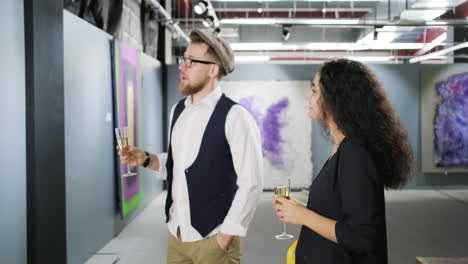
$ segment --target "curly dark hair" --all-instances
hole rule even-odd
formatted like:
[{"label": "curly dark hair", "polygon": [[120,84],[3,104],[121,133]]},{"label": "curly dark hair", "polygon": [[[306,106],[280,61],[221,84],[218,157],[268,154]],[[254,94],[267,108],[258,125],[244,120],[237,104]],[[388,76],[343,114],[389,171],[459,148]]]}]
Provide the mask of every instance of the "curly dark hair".
[{"label": "curly dark hair", "polygon": [[405,185],[411,173],[413,161],[412,150],[407,138],[406,130],[402,126],[392,107],[382,86],[372,71],[362,63],[346,59],[339,59],[325,62],[319,71],[321,98],[319,104],[323,110],[321,123],[325,131],[329,136],[329,128],[323,120],[330,118],[336,123],[338,129],[346,136],[357,137],[364,141],[379,171],[383,176],[385,188],[399,188]]}]

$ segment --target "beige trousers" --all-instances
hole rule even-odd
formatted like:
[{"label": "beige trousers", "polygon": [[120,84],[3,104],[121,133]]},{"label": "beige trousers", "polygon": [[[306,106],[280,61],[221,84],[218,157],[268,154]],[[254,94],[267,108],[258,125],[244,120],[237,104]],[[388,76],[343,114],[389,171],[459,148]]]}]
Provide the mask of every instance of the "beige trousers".
[{"label": "beige trousers", "polygon": [[240,240],[236,235],[226,249],[222,249],[217,242],[215,235],[199,241],[191,242],[185,242],[181,241],[179,232],[177,233],[178,237],[174,237],[170,232],[168,236],[167,264],[240,264]]}]

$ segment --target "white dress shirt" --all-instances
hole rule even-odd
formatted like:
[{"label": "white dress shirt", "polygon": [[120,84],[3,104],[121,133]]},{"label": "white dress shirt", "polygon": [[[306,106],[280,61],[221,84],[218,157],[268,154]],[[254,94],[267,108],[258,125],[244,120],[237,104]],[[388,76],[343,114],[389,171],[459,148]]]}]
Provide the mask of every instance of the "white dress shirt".
[{"label": "white dress shirt", "polygon": [[[230,147],[235,171],[237,175],[237,181],[238,189],[227,215],[222,224],[215,228],[208,236],[221,232],[230,235],[245,236],[255,211],[263,186],[263,179],[262,175],[263,161],[260,132],[251,114],[240,105],[234,105],[227,114],[225,126],[225,134]],[[197,241],[204,238],[191,226],[189,197],[185,171],[195,160],[199,152],[200,146],[207,124],[222,94],[221,89],[217,88],[198,103],[193,104],[190,96],[184,101],[185,108],[174,125],[171,142],[174,164],[173,171],[172,194],[173,202],[169,212],[170,216],[168,224],[169,232],[176,237],[177,227],[180,227],[182,241],[187,242]],[[165,166],[167,158],[167,153],[157,154],[160,162],[160,170],[156,173],[159,179],[167,179],[167,171]],[[175,107],[174,105],[171,112],[170,124],[171,124]]]}]

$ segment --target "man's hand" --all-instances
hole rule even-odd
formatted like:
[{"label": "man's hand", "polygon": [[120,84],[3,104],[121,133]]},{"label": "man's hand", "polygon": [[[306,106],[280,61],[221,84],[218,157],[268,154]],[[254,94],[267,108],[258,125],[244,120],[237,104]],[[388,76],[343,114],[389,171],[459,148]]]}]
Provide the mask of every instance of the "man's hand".
[{"label": "man's hand", "polygon": [[223,249],[227,249],[233,238],[233,236],[232,235],[228,235],[221,232],[218,232],[216,235],[216,240],[219,246]]},{"label": "man's hand", "polygon": [[118,147],[116,148],[119,150],[118,154],[120,158],[121,163],[124,164],[128,164],[132,167],[141,166],[146,158],[146,156],[145,152],[141,149],[137,147],[132,146],[128,146],[122,150]]}]

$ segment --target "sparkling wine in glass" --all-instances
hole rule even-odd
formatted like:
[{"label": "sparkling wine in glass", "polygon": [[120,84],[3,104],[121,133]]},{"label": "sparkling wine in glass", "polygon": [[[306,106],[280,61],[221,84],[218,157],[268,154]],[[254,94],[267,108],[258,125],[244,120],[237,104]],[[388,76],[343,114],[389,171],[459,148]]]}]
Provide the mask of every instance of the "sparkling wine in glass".
[{"label": "sparkling wine in glass", "polygon": [[[120,150],[123,150],[129,146],[129,132],[128,127],[124,127],[122,128],[115,128],[115,133],[118,145]],[[131,172],[129,163],[128,165],[127,163],[127,172],[123,175],[124,177],[133,176],[137,174],[133,172]]]},{"label": "sparkling wine in glass", "polygon": [[[281,196],[287,199],[290,197],[290,185],[288,180],[288,185],[284,185],[276,186],[274,188],[274,194],[280,196]],[[289,239],[293,238],[294,236],[286,232],[286,224],[287,223],[283,222],[283,232],[280,234],[275,236],[275,238],[280,240]]]}]

